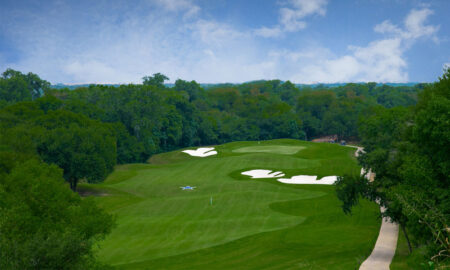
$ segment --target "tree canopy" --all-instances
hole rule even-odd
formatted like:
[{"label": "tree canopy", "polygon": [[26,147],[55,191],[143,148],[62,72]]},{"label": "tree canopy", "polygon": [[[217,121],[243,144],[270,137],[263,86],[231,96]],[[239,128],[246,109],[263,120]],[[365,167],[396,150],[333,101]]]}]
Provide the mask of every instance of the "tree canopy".
[{"label": "tree canopy", "polygon": [[66,187],[62,178],[62,170],[53,165],[48,165],[33,159],[13,165],[7,175],[3,169],[0,175],[0,269],[93,269],[101,266],[95,260],[92,248],[96,240],[103,238],[112,229],[113,221],[111,216],[100,209],[89,199],[82,199]]},{"label": "tree canopy", "polygon": [[156,73],[152,75],[154,76],[144,76],[143,79],[143,84],[146,85],[150,85],[155,86],[160,88],[164,88],[164,81],[168,80],[170,79],[166,76],[160,73]]},{"label": "tree canopy", "polygon": [[[388,109],[381,107],[374,108],[369,117],[360,120],[360,134],[366,153],[361,156],[360,162],[366,169],[371,168],[376,174],[375,180],[369,183],[367,179],[354,176],[346,176],[337,183],[337,189],[338,197],[342,200],[344,211],[349,212],[360,196],[376,201],[387,208],[385,215],[399,223],[405,235],[411,250],[415,247],[420,250],[424,250],[429,260],[441,265],[450,265],[450,244],[448,240],[450,219],[450,79],[450,70],[447,70],[439,81],[426,87],[419,95],[418,104],[411,109],[399,108]],[[408,235],[412,236],[411,242]]]}]

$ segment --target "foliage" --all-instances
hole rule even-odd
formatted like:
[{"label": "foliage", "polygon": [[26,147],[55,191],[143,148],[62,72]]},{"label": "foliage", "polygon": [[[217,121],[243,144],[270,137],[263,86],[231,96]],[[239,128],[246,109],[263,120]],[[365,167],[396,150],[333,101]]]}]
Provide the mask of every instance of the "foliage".
[{"label": "foliage", "polygon": [[[100,182],[111,170],[114,163],[144,162],[153,154],[189,146],[208,145],[240,140],[266,140],[282,138],[311,139],[315,137],[335,134],[344,139],[357,139],[359,135],[357,129],[358,119],[382,111],[385,107],[414,105],[416,94],[424,87],[394,87],[372,83],[364,84],[349,84],[333,88],[298,88],[289,81],[283,82],[279,80],[257,81],[237,85],[227,84],[211,86],[206,91],[195,81],[176,80],[173,88],[166,87],[163,82],[169,79],[161,73],[143,77],[143,85],[121,85],[117,86],[93,85],[78,88],[72,91],[67,89],[49,90],[48,83],[32,73],[25,75],[18,71],[7,69],[0,81],[0,107],[5,107],[0,114],[7,121],[13,121],[7,117],[16,118],[16,123],[9,124],[10,133],[22,129],[21,136],[27,136],[28,148],[37,149],[44,160],[64,166],[66,179],[72,178],[68,164],[76,164],[77,157],[67,154],[76,149],[88,155],[93,152],[112,153],[111,157],[117,157],[114,162],[100,158],[88,158],[77,155],[79,161],[84,160],[78,166],[92,166],[95,162],[97,170],[75,177]],[[99,142],[101,135],[106,137],[98,148],[88,146],[88,140],[75,140],[79,136],[88,136]],[[113,144],[115,148],[104,152],[100,148]],[[74,185],[78,180],[70,180]],[[34,101],[29,104],[22,101]],[[67,112],[74,113],[71,117]]]},{"label": "foliage", "polygon": [[369,185],[370,185],[364,175],[346,175],[342,176],[338,176],[338,179],[335,184],[336,186],[336,191],[338,199],[342,202],[342,208],[345,214],[350,214],[354,206],[358,205],[360,199],[365,197],[368,198],[369,196],[368,192],[370,191]]},{"label": "foliage", "polygon": [[[357,125],[359,117],[370,113],[371,108],[378,105],[379,91],[402,97],[397,99],[393,105],[408,106],[415,103],[414,96],[420,88],[391,87],[386,85],[378,86],[372,84],[349,84],[345,86],[329,89],[298,89],[290,81],[282,82],[278,80],[266,81],[257,81],[238,85],[224,84],[211,87],[206,91],[195,81],[176,80],[172,89],[167,87],[162,83],[168,78],[162,74],[158,73],[144,78],[144,85],[130,85],[110,86],[94,85],[79,88],[73,91],[53,91],[47,93],[63,101],[62,108],[108,123],[122,123],[126,128],[128,136],[122,131],[118,143],[118,162],[141,162],[153,154],[188,146],[215,144],[239,140],[263,140],[279,138],[294,138],[309,139],[319,136],[336,134],[341,138],[358,138]],[[130,143],[136,147],[126,149],[122,147]],[[122,153],[128,157],[121,157]]]},{"label": "foliage", "polygon": [[47,128],[37,147],[37,151],[44,161],[51,164],[56,164],[64,170],[64,177],[70,184],[72,189],[76,191],[76,185],[80,179],[85,179],[89,182],[98,182],[104,180],[111,171],[116,163],[116,142],[113,133],[105,126],[97,121],[93,121],[86,117],[63,111],[51,111],[44,116],[36,120],[37,125]]},{"label": "foliage", "polygon": [[[3,117],[2,124],[4,132],[0,137],[0,145],[5,149],[4,154],[9,157],[13,151],[13,155],[26,156],[38,155],[44,162],[56,164],[64,170],[64,177],[71,185],[72,189],[76,189],[77,182],[81,179],[85,179],[90,182],[102,181],[112,170],[116,162],[116,137],[110,126],[84,116],[60,109],[52,110],[50,104],[59,104],[59,102],[47,102],[53,98],[45,98],[36,102],[20,103],[7,107],[0,113]],[[47,112],[41,109],[41,105]],[[5,160],[13,160],[11,157]]]},{"label": "foliage", "polygon": [[[377,174],[374,183],[367,184],[368,190],[353,192],[348,192],[358,188],[351,178],[345,179],[338,186],[337,191],[343,202],[344,212],[353,205],[358,196],[363,196],[379,200],[380,204],[388,208],[384,214],[400,224],[411,251],[413,245],[417,247],[426,247],[428,260],[433,262],[438,268],[450,264],[450,243],[448,242],[450,218],[450,70],[447,70],[439,81],[433,84],[425,86],[424,90],[420,93],[417,105],[409,110],[402,108],[385,109],[381,107],[375,108],[371,116],[360,120],[360,132],[366,153],[359,159],[366,169],[370,168]],[[408,234],[412,236],[411,243]]]},{"label": "foliage", "polygon": [[89,199],[81,200],[79,196],[69,190],[62,179],[62,171],[54,165],[49,165],[32,159],[25,162],[16,164],[9,173],[0,177],[0,269],[93,269],[101,266],[96,262],[92,249],[95,241],[104,237],[110,230],[113,224],[112,217],[101,210]]},{"label": "foliage", "polygon": [[24,74],[18,71],[11,69],[7,69],[0,78],[0,100],[6,101],[6,104],[10,104],[15,103],[21,101],[26,101],[33,100],[43,95],[45,91],[49,89],[50,83],[44,80],[40,79],[38,75],[32,73]]},{"label": "foliage", "polygon": [[153,74],[153,76],[144,76],[143,79],[143,84],[146,85],[150,85],[162,88],[164,88],[164,81],[168,80],[170,79],[166,76],[160,73],[155,73],[157,74]]}]

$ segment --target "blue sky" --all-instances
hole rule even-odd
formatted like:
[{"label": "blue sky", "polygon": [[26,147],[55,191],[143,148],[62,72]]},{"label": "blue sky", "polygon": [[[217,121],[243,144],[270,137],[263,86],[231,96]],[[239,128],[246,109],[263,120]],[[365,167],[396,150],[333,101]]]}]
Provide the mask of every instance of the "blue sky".
[{"label": "blue sky", "polygon": [[450,65],[450,0],[425,1],[405,0],[215,0],[102,0],[90,1],[0,0],[0,71],[9,67],[25,72],[32,72],[53,83],[139,83],[143,76],[159,72],[167,75],[173,81],[179,78],[186,80],[195,80],[202,83],[239,82],[262,79],[279,79],[302,83],[365,82],[429,82],[437,80],[446,64]]}]

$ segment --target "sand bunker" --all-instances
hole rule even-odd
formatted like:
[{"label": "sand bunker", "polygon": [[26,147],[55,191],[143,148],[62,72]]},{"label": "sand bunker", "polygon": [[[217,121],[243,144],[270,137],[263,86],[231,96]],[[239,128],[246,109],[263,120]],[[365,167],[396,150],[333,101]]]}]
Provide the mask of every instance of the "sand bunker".
[{"label": "sand bunker", "polygon": [[276,181],[287,184],[317,184],[330,185],[334,184],[337,180],[337,176],[328,176],[324,177],[317,181],[317,176],[303,175],[294,176],[290,178],[282,178],[285,174],[280,171],[265,170],[261,169],[257,169],[243,172],[240,174],[250,176],[253,178],[280,178]]},{"label": "sand bunker", "polygon": [[299,176],[294,176],[290,178],[282,178],[278,179],[279,182],[289,184],[319,184],[330,185],[334,184],[337,180],[337,176],[328,176],[324,177],[319,180],[317,180],[317,176],[301,175],[297,175]]},{"label": "sand bunker", "polygon": [[192,156],[201,157],[205,157],[215,155],[217,154],[217,151],[213,151],[214,149],[214,147],[210,147],[212,148],[199,148],[195,150],[183,150],[182,152],[186,153]]},{"label": "sand bunker", "polygon": [[266,170],[256,169],[258,170],[253,170],[247,171],[240,173],[243,175],[247,175],[252,177],[253,178],[274,178],[283,177],[285,174],[279,171],[274,172],[271,170]]}]

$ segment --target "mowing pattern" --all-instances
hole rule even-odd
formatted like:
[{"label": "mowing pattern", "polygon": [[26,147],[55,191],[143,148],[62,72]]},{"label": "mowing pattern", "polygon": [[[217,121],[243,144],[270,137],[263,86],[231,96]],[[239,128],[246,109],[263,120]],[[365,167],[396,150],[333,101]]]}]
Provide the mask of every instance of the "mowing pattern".
[{"label": "mowing pattern", "polygon": [[[180,150],[153,158],[159,163],[120,166],[104,184],[84,187],[102,189],[111,196],[95,198],[103,207],[116,214],[118,225],[108,237],[100,244],[99,255],[102,260],[121,269],[227,269],[231,268],[246,269],[354,269],[369,254],[377,236],[379,224],[373,217],[378,214],[377,205],[363,202],[350,217],[343,214],[332,186],[294,185],[281,184],[274,179],[251,179],[239,172],[259,168],[282,170],[288,177],[301,174],[314,174],[320,177],[328,175],[341,175],[347,172],[359,173],[359,169],[352,157],[352,149],[335,145],[310,143],[293,140],[277,140],[262,142],[238,142],[217,146],[218,156],[202,158],[179,155]],[[195,190],[181,190],[180,186],[195,186]],[[267,149],[284,149],[277,153],[267,153]],[[248,148],[255,149],[248,153],[235,151]],[[293,154],[286,154],[291,147]],[[261,146],[265,151],[258,151]]]},{"label": "mowing pattern", "polygon": [[251,146],[238,148],[233,150],[233,152],[238,153],[268,153],[279,154],[292,155],[305,148],[304,146],[297,146],[293,145],[289,146],[281,145],[258,145],[256,146]]}]

